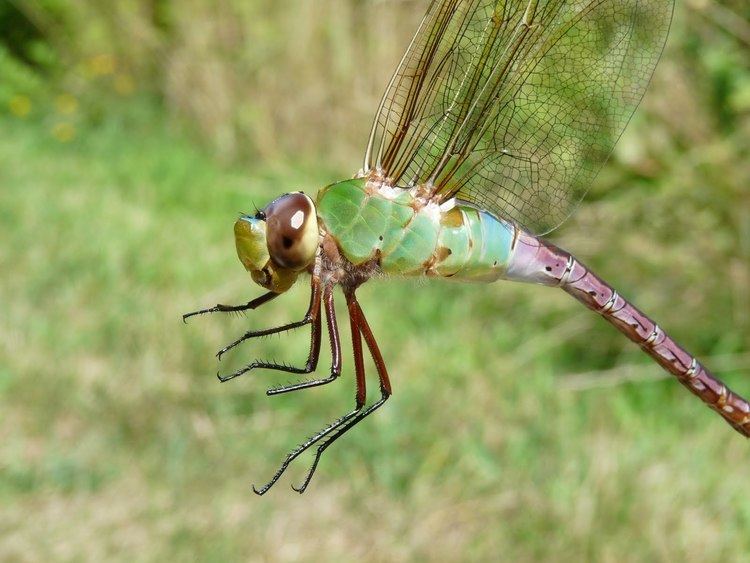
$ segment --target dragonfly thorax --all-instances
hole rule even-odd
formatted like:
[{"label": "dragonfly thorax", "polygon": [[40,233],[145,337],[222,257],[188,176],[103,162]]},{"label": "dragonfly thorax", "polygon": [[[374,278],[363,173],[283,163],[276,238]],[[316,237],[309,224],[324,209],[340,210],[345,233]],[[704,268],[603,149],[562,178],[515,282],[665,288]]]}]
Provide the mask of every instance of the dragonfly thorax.
[{"label": "dragonfly thorax", "polygon": [[279,293],[286,291],[293,285],[299,274],[310,266],[314,260],[318,245],[319,235],[315,207],[311,199],[300,191],[281,196],[253,216],[243,215],[236,222],[234,227],[235,239],[238,256],[243,265],[250,273],[253,280],[260,285],[272,291]]}]

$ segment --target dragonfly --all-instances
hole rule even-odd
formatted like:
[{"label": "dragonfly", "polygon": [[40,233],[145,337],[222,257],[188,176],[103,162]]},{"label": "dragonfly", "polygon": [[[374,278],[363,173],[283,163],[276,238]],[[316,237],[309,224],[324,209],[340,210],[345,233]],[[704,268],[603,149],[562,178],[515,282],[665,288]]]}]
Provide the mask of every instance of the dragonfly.
[{"label": "dragonfly", "polygon": [[[750,403],[733,392],[657,324],[571,254],[543,238],[570,216],[608,157],[643,96],[665,44],[673,13],[672,0],[432,0],[379,102],[359,172],[351,178],[322,187],[314,198],[302,192],[285,193],[254,214],[243,214],[234,224],[236,252],[252,279],[267,292],[242,305],[218,305],[183,315],[184,320],[196,315],[254,310],[282,295],[303,276],[309,276],[311,296],[303,319],[269,329],[247,331],[218,352],[218,358],[248,340],[309,326],[312,334],[306,364],[297,367],[258,359],[233,372],[217,376],[224,382],[261,368],[306,376],[317,371],[325,320],[331,351],[331,366],[328,374],[269,389],[268,396],[319,387],[336,381],[342,373],[342,354],[333,290],[340,287],[345,297],[352,340],[356,394],[353,408],[291,450],[269,482],[252,490],[261,495],[272,487],[297,457],[314,447],[314,457],[301,485],[292,487],[300,493],[306,490],[326,449],[389,400],[392,388],[385,362],[355,292],[369,279],[396,276],[426,277],[465,282],[517,281],[558,287],[606,319],[741,434],[750,438]],[[364,347],[372,359],[380,383],[377,399],[367,404]]]}]

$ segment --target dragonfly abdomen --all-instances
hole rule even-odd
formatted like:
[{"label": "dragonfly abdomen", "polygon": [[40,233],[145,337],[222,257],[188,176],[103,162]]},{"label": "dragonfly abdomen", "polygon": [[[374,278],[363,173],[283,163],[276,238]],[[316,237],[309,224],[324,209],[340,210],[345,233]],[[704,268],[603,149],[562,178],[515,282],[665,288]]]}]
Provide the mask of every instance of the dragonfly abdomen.
[{"label": "dragonfly abdomen", "polygon": [[332,184],[319,192],[317,210],[321,225],[336,241],[342,254],[355,266],[375,260],[383,274],[414,276],[424,275],[449,278],[462,281],[492,282],[502,277],[509,260],[516,228],[473,206],[454,201],[450,205],[424,204],[409,190],[392,188],[382,189],[364,179],[354,179]]},{"label": "dragonfly abdomen", "polygon": [[560,287],[590,309],[598,313],[639,346],[668,372],[672,374],[686,387],[720,415],[743,436],[750,437],[750,403],[730,389],[677,343],[651,319],[619,294],[614,289],[566,251],[520,230],[518,239],[510,262],[505,275],[506,279]]}]

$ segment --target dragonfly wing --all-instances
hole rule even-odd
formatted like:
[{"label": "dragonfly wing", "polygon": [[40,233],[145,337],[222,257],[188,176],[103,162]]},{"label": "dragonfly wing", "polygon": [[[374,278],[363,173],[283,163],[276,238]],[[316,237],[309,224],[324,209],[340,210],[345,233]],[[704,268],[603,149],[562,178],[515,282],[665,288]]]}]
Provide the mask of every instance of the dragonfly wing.
[{"label": "dragonfly wing", "polygon": [[422,186],[435,198],[442,200],[457,196],[507,219],[513,220],[537,235],[552,230],[570,215],[611,151],[643,95],[661,53],[671,21],[673,0],[433,0],[384,94],[372,127],[363,170],[398,186]]}]

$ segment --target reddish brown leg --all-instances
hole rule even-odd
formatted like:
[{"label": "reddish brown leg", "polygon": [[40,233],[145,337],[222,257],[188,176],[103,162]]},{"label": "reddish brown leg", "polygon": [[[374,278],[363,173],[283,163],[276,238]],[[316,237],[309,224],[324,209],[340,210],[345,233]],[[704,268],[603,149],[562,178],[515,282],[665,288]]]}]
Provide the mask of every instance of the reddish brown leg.
[{"label": "reddish brown leg", "polygon": [[[347,294],[347,301],[350,318],[354,357],[356,388],[356,398],[355,409],[332,422],[299,445],[288,454],[270,481],[260,488],[253,487],[254,492],[259,495],[265,494],[278,480],[287,468],[299,455],[346,423],[360,412],[364,404],[366,396],[366,385],[360,329],[360,319],[361,311],[355,301],[351,300]],[[334,358],[340,358],[340,350],[338,334],[336,329],[335,314],[333,307],[333,300],[331,295],[330,302],[330,309],[333,322],[329,322],[329,330],[334,326],[334,330],[331,334],[331,344],[334,351]]]},{"label": "reddish brown leg", "polygon": [[360,328],[363,336],[367,344],[376,367],[378,374],[381,388],[381,392],[390,396],[392,391],[386,366],[376,341],[369,325],[364,315],[358,302],[354,302],[359,313],[360,322]]},{"label": "reddish brown leg", "polygon": [[304,481],[299,487],[293,487],[298,493],[303,493],[311,481],[323,452],[339,438],[358,423],[380,407],[388,399],[392,393],[391,387],[386,367],[378,346],[361,308],[353,292],[347,295],[350,311],[355,310],[358,328],[367,345],[376,368],[380,382],[381,398],[366,409],[357,409],[348,421],[343,419],[340,424],[317,448],[315,457]]},{"label": "reddish brown leg", "polygon": [[358,304],[353,296],[350,298],[347,294],[347,303],[349,314],[353,348],[355,369],[356,386],[357,392],[355,398],[357,410],[361,409],[364,405],[366,401],[366,384],[362,345],[360,328],[361,316]]}]

